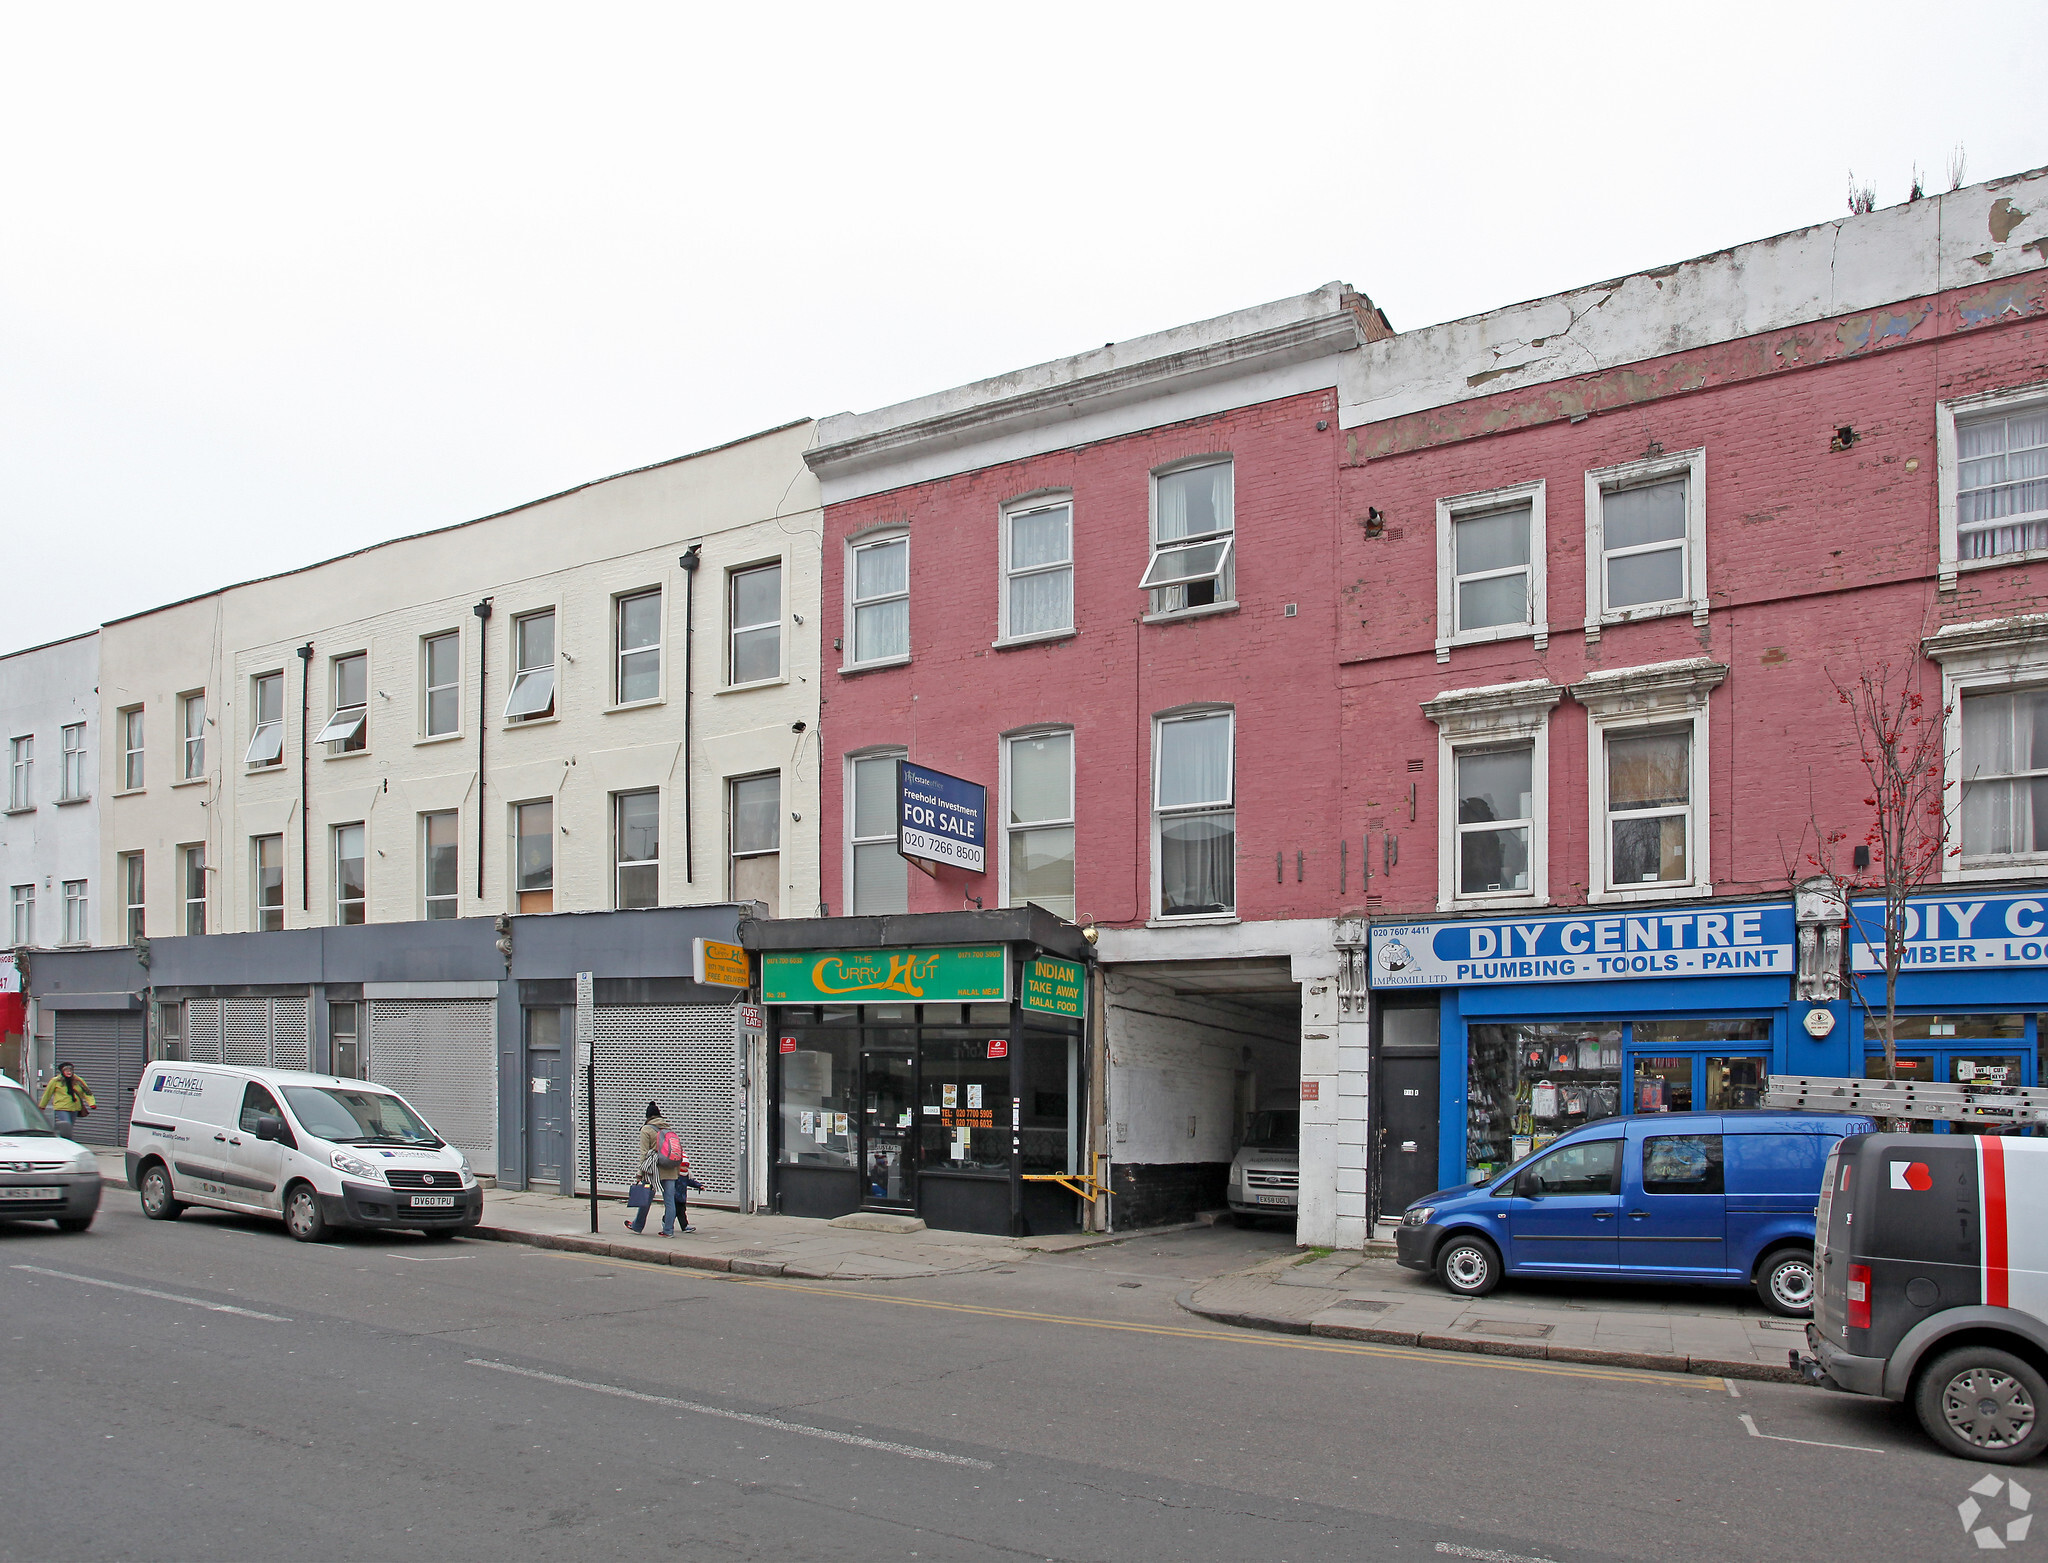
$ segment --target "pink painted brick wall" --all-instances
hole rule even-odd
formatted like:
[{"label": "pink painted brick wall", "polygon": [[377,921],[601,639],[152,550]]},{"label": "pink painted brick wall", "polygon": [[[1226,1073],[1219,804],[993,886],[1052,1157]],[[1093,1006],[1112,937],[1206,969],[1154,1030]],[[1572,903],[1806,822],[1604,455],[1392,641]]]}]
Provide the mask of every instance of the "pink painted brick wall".
[{"label": "pink painted brick wall", "polygon": [[[914,760],[989,785],[992,815],[999,811],[999,735],[1032,724],[1071,724],[1075,734],[1078,914],[1105,924],[1143,923],[1150,914],[1150,718],[1191,702],[1223,702],[1237,709],[1238,911],[1244,919],[1326,915],[1338,900],[1339,715],[1335,573],[1338,436],[1332,395],[1314,393],[1009,463],[826,508],[824,582],[827,651],[822,708],[824,895],[834,913],[845,913],[844,755],[875,745],[904,744]],[[1141,624],[1147,596],[1137,588],[1149,556],[1150,472],[1161,465],[1204,453],[1228,453],[1235,461],[1236,611],[1174,623]],[[1076,635],[1054,642],[998,651],[999,506],[1042,488],[1073,492]],[[881,525],[907,525],[911,536],[909,665],[843,676],[829,642],[845,635],[846,538]],[[960,909],[969,894],[997,906],[999,833],[992,831],[989,874],[909,875],[911,911]],[[1275,883],[1274,853],[1285,854],[1284,878]]]}]

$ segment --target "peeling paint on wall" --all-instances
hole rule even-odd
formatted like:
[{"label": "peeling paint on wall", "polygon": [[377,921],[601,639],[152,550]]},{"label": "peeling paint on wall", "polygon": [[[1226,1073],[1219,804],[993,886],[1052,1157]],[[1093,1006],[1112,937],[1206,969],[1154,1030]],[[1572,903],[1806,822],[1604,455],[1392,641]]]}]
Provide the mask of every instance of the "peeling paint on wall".
[{"label": "peeling paint on wall", "polygon": [[1988,216],[1988,226],[1993,240],[2001,244],[2007,241],[2011,233],[2031,214],[2014,206],[2010,199],[2002,197],[1992,203]]},{"label": "peeling paint on wall", "polygon": [[1961,327],[1965,329],[1981,326],[2007,315],[2019,316],[2043,311],[2044,301],[2039,284],[2022,281],[1984,289],[1957,299],[1957,309]]}]

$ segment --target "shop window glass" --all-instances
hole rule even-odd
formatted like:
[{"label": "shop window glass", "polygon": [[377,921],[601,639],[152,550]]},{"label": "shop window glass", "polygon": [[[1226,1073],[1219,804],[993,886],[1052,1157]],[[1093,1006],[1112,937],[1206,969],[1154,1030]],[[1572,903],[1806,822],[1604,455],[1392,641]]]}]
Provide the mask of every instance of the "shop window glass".
[{"label": "shop window glass", "polygon": [[1564,1022],[1476,1025],[1468,1027],[1467,1179],[1480,1182],[1540,1149],[1565,1130],[1626,1111],[1622,1091],[1622,1026],[1617,1022],[1568,1021]]},{"label": "shop window glass", "polygon": [[[1930,1057],[1912,1057],[1898,1055],[1892,1079],[1905,1082],[1932,1083],[1936,1078],[1935,1061]],[[1881,1018],[1866,1023],[1866,1037],[1877,1049],[1866,1056],[1864,1075],[1866,1079],[1881,1080],[1888,1078],[1881,1037],[1874,1035],[1882,1025]],[[1932,1120],[1894,1120],[1904,1125],[1903,1132],[1926,1133],[1935,1131]]]},{"label": "shop window glass", "polygon": [[1634,1062],[1632,1099],[1636,1113],[1673,1112],[1693,1111],[1693,1059],[1688,1056],[1669,1057],[1637,1057]]},{"label": "shop window glass", "polygon": [[1761,1107],[1764,1083],[1770,1071],[1772,1061],[1766,1056],[1710,1057],[1705,1060],[1705,1110],[1712,1111],[1751,1109]]},{"label": "shop window glass", "polygon": [[1052,1173],[1076,1170],[1070,1154],[1076,1138],[1078,1102],[1078,1042],[1072,1035],[1026,1031],[1022,1044],[1023,1080],[1020,1107],[1021,1158],[1023,1171],[1030,1173]]},{"label": "shop window glass", "polygon": [[1007,1043],[1007,1034],[989,1028],[969,1033],[924,1031],[921,1091],[918,1114],[922,1169],[928,1171],[1007,1173],[1010,1165],[1008,1112],[1010,1065],[1006,1054],[989,1057],[991,1040]]},{"label": "shop window glass", "polygon": [[[1894,1035],[1898,1040],[1945,1039],[1991,1039],[2017,1046],[2025,1037],[2025,1016],[2021,1014],[1965,1015],[1922,1015],[1897,1015]],[[1882,1017],[1873,1015],[1865,1021],[1866,1038],[1882,1041]]]},{"label": "shop window glass", "polygon": [[1649,1195],[1692,1194],[1719,1194],[1724,1192],[1723,1146],[1721,1135],[1689,1135],[1646,1138],[1643,1148],[1643,1191]]},{"label": "shop window glass", "polygon": [[1771,1021],[1766,1018],[1742,1018],[1738,1019],[1684,1019],[1634,1022],[1631,1038],[1636,1045],[1644,1045],[1692,1042],[1769,1042],[1771,1038]]},{"label": "shop window glass", "polygon": [[1516,1177],[1516,1194],[1526,1197],[1580,1195],[1609,1195],[1618,1193],[1622,1143],[1620,1138],[1579,1142],[1557,1149],[1538,1159]]},{"label": "shop window glass", "polygon": [[795,1029],[789,1038],[796,1043],[794,1051],[778,1052],[781,1079],[780,1164],[853,1170],[858,1164],[858,1030],[823,1027]]}]

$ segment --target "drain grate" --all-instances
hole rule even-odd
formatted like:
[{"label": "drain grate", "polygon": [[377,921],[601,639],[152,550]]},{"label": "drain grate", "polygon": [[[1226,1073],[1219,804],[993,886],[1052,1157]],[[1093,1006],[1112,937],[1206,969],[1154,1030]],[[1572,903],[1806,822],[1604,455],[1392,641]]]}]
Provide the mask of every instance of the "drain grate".
[{"label": "drain grate", "polygon": [[1357,1298],[1346,1298],[1333,1303],[1332,1308],[1355,1311],[1377,1313],[1385,1310],[1391,1305],[1384,1300]]},{"label": "drain grate", "polygon": [[773,1251],[768,1249],[754,1248],[743,1248],[732,1251],[729,1257],[752,1258],[760,1258],[769,1256]]},{"label": "drain grate", "polygon": [[1463,1327],[1468,1332],[1503,1336],[1511,1338],[1542,1339],[1552,1334],[1554,1326],[1527,1322],[1475,1319]]}]

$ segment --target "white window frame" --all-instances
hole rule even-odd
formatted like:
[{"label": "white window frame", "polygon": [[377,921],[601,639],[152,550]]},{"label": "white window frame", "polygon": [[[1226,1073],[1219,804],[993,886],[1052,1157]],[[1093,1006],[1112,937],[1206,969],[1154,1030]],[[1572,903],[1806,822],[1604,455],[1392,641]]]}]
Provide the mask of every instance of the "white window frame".
[{"label": "white window frame", "polygon": [[[1235,504],[1235,458],[1232,452],[1218,451],[1180,459],[1151,470],[1149,484],[1148,525],[1149,556],[1138,586],[1148,593],[1145,622],[1221,612],[1237,607],[1235,543],[1238,535]],[[1231,523],[1229,529],[1161,542],[1159,538],[1159,493],[1161,480],[1188,471],[1219,465],[1229,468]],[[1163,555],[1220,541],[1224,544],[1214,572],[1198,577],[1176,580],[1164,586],[1149,585]],[[1205,580],[1217,581],[1220,595],[1212,603],[1174,608],[1152,608],[1149,593],[1174,589]],[[1227,595],[1219,590],[1227,577],[1229,588]]]},{"label": "white window frame", "polygon": [[33,784],[34,734],[16,736],[10,739],[8,813],[25,812],[34,808]]},{"label": "white window frame", "polygon": [[[331,715],[312,741],[329,745],[328,759],[368,753],[367,732],[367,701],[370,690],[370,673],[367,649],[334,655],[329,659],[328,684]],[[340,704],[340,682],[343,665],[359,659],[363,665],[363,702],[346,705]]]},{"label": "white window frame", "polygon": [[87,723],[65,724],[60,730],[60,787],[59,802],[77,802],[87,800],[91,795],[90,776],[86,741]]},{"label": "white window frame", "polygon": [[[425,742],[460,738],[463,729],[461,690],[463,669],[462,638],[459,628],[451,628],[420,636],[420,741]],[[454,677],[446,683],[433,683],[433,646],[444,640],[454,641],[455,663]],[[444,691],[454,691],[455,718],[452,727],[438,730],[433,726],[433,696]]]},{"label": "white window frame", "polygon": [[[1072,636],[1077,632],[1076,572],[1074,542],[1075,504],[1071,490],[1042,490],[1007,502],[1000,507],[998,534],[999,624],[995,646],[1017,645]],[[1012,583],[1035,576],[1055,574],[1064,571],[1070,582],[1067,624],[1051,629],[1014,633],[1011,624]],[[1068,518],[1068,549],[1064,561],[1016,569],[1012,568],[1011,532],[1014,519],[1057,508],[1065,508]]]},{"label": "white window frame", "polygon": [[[459,917],[461,910],[461,818],[459,809],[425,811],[419,815],[419,849],[421,909],[422,920],[441,920]],[[438,897],[432,893],[430,876],[432,871],[430,843],[431,821],[445,819],[452,822],[456,859],[454,892]],[[435,916],[436,902],[446,902],[449,908],[442,919]]]},{"label": "white window frame", "polygon": [[178,698],[179,724],[179,781],[203,780],[205,773],[206,690],[184,692]]},{"label": "white window frame", "polygon": [[[1421,708],[1438,727],[1438,911],[1473,908],[1538,906],[1549,903],[1548,859],[1549,771],[1548,736],[1551,714],[1565,691],[1545,678],[1502,685],[1442,692]],[[1532,745],[1532,816],[1529,826],[1530,889],[1465,896],[1459,893],[1459,829],[1456,770],[1459,755],[1522,746]]]},{"label": "white window frame", "polygon": [[122,925],[123,943],[132,945],[139,939],[147,937],[146,888],[146,856],[141,850],[119,854],[120,882],[123,893],[123,915]]},{"label": "white window frame", "polygon": [[[725,778],[726,847],[728,894],[736,898],[737,865],[740,861],[763,857],[775,857],[779,862],[783,849],[782,816],[783,804],[783,772],[776,770],[749,773]],[[738,813],[736,791],[743,784],[770,779],[776,781],[776,843],[773,847],[742,850],[737,847],[735,840]],[[778,866],[778,908],[781,901],[780,871]]]},{"label": "white window frame", "polygon": [[[279,669],[250,676],[251,739],[245,753],[245,768],[252,770],[282,768],[285,727],[285,684],[283,671]],[[262,715],[264,684],[271,680],[276,680],[278,717],[266,720]],[[275,742],[275,751],[262,759],[257,758],[259,751],[267,749],[272,738]]]},{"label": "white window frame", "polygon": [[[252,918],[251,931],[282,931],[285,925],[288,873],[284,855],[284,838],[282,832],[250,836],[249,860]],[[265,913],[269,909],[263,899],[263,845],[266,841],[277,843],[279,878],[278,882],[279,896],[275,909],[278,917],[277,930],[266,930],[263,925]]]},{"label": "white window frame", "polygon": [[[1438,622],[1435,646],[1438,663],[1448,663],[1452,647],[1532,637],[1535,651],[1547,650],[1549,631],[1547,616],[1546,481],[1539,480],[1436,500]],[[1524,622],[1465,631],[1457,629],[1456,523],[1527,504],[1529,511],[1529,616]]]},{"label": "white window frame", "polygon": [[34,944],[35,904],[35,884],[31,882],[10,886],[10,944],[15,947],[27,948]]},{"label": "white window frame", "polygon": [[[1236,872],[1240,857],[1241,833],[1237,828],[1238,802],[1236,792],[1236,708],[1225,705],[1201,705],[1154,714],[1151,727],[1150,832],[1150,919],[1153,924],[1174,927],[1214,923],[1237,923],[1240,915],[1242,879]],[[1163,909],[1163,865],[1161,823],[1163,818],[1219,811],[1228,808],[1233,816],[1232,906],[1224,912],[1164,914]],[[1173,806],[1163,810],[1159,802],[1159,791],[1164,730],[1175,724],[1223,716],[1229,720],[1231,773],[1227,799]]]},{"label": "white window frame", "polygon": [[121,793],[142,792],[146,787],[146,730],[145,707],[137,705],[118,710],[122,746]]},{"label": "white window frame", "polygon": [[1960,556],[1958,423],[1983,414],[2021,412],[2048,401],[2048,380],[1936,402],[1936,463],[1939,543],[1939,591],[1955,591],[1959,572],[2016,565],[2048,559],[2048,549],[2023,551],[1964,561]]},{"label": "white window frame", "polygon": [[[2048,614],[2031,614],[1948,627],[1921,642],[1923,653],[1942,668],[1941,702],[1945,711],[1943,807],[1951,845],[1960,849],[1963,772],[1962,735],[1962,701],[1965,696],[2048,685]],[[1967,859],[1944,853],[1940,878],[1947,882],[2010,879],[2017,873],[2038,874],[2048,854],[2013,854]]]},{"label": "white window frame", "polygon": [[[1713,894],[1709,724],[1710,693],[1726,679],[1728,668],[1703,657],[1595,673],[1569,689],[1586,711],[1588,719],[1589,902],[1623,904],[1695,899]],[[1611,843],[1607,805],[1607,737],[1690,728],[1687,882],[1613,886],[1610,882]]]},{"label": "white window frame", "polygon": [[[368,882],[370,855],[366,821],[336,823],[330,829],[329,868],[331,877],[333,914],[335,926],[358,926],[368,924]],[[362,894],[360,902],[343,898],[340,866],[342,859],[342,832],[352,829],[362,832]],[[347,907],[360,905],[363,913],[360,924],[347,924],[344,914]]]},{"label": "white window frame", "polygon": [[[856,811],[855,766],[861,762],[884,761],[893,762],[909,758],[907,747],[886,745],[846,754],[843,759],[842,815],[843,886],[845,915],[887,915],[861,912],[854,905],[854,847],[887,842],[893,851],[899,838],[893,811],[887,833],[864,837],[855,837]],[[905,874],[905,903],[908,907],[908,859],[902,860]]]},{"label": "white window frame", "polygon": [[[1007,908],[1013,905],[1010,875],[1011,852],[1010,839],[1013,834],[1036,830],[1064,828],[1074,833],[1075,890],[1078,914],[1078,846],[1076,782],[1075,728],[1068,724],[1047,724],[1028,727],[1003,734],[999,740],[999,754],[1001,842],[998,851],[998,882],[999,904]],[[1011,820],[1013,794],[1011,764],[1013,743],[1063,736],[1068,740],[1068,776],[1069,812],[1064,818],[1015,822]],[[1030,905],[1040,903],[1024,902],[1015,904]]]},{"label": "white window frame", "polygon": [[[560,705],[559,666],[563,659],[562,623],[558,605],[543,605],[510,617],[507,636],[507,660],[511,673],[503,719],[507,726],[526,726],[559,717]],[[544,615],[553,621],[551,661],[523,669],[519,664],[520,629],[522,625]],[[530,714],[515,714],[514,707],[519,701],[522,688],[530,682],[545,685],[548,699],[542,709]]]},{"label": "white window frame", "polygon": [[[900,526],[848,538],[846,546],[844,639],[846,643],[843,654],[842,671],[860,670],[901,665],[911,661],[909,626],[910,539],[908,530]],[[858,611],[860,607],[904,600],[906,623],[905,649],[902,653],[876,658],[861,658],[858,628]],[[864,599],[856,597],[857,559],[861,552],[901,542],[905,549],[905,588],[900,592],[891,592]]]},{"label": "white window frame", "polygon": [[[179,931],[186,935],[203,935],[207,930],[207,870],[205,859],[206,847],[204,843],[187,843],[179,846],[176,859],[179,877],[181,917],[179,921]],[[199,895],[192,895],[192,882],[195,868],[199,878]],[[196,907],[198,927],[192,926]]]},{"label": "white window frame", "polygon": [[[509,868],[507,875],[510,892],[508,911],[521,911],[520,900],[524,894],[546,894],[550,897],[549,910],[553,910],[557,862],[558,802],[553,796],[520,799],[508,805],[510,834],[506,849]],[[520,857],[521,829],[522,811],[537,807],[549,810],[548,827],[544,837],[549,843],[548,884],[544,889],[527,891],[521,883],[522,870]]]},{"label": "white window frame", "polygon": [[[785,683],[788,676],[788,638],[783,632],[785,617],[784,602],[789,580],[788,562],[781,558],[770,558],[731,567],[725,574],[726,655],[725,666],[725,688],[739,689]],[[741,577],[769,569],[778,570],[775,619],[749,623],[739,623],[734,612],[735,587]],[[742,633],[756,633],[769,627],[776,630],[777,666],[774,675],[742,681],[736,678],[737,640]]]},{"label": "white window frame", "polygon": [[86,880],[63,881],[63,943],[68,946],[87,945],[91,943],[88,885]]},{"label": "white window frame", "polygon": [[[1706,625],[1709,615],[1706,542],[1706,451],[1703,447],[1685,451],[1652,455],[1584,473],[1587,577],[1586,641],[1597,642],[1603,627],[1690,612],[1697,624]],[[1607,492],[1642,486],[1680,476],[1687,478],[1687,521],[1684,542],[1684,583],[1681,598],[1611,610],[1606,607],[1603,497]]]},{"label": "white window frame", "polygon": [[[611,601],[612,677],[610,710],[627,709],[662,703],[665,693],[665,591],[658,585],[613,593]],[[655,639],[649,644],[628,648],[624,642],[626,606],[651,597],[656,603]],[[628,657],[649,657],[653,658],[656,670],[655,692],[628,700],[625,696],[626,661]]]},{"label": "white window frame", "polygon": [[[665,840],[668,834],[664,827],[662,792],[660,788],[633,787],[612,792],[609,796],[609,853],[611,868],[611,908],[624,910],[621,892],[621,875],[627,869],[652,865],[655,871],[655,893],[652,905],[661,906],[662,865]],[[625,841],[623,807],[625,799],[644,795],[654,797],[657,839],[655,857],[628,860],[622,857]]]}]

